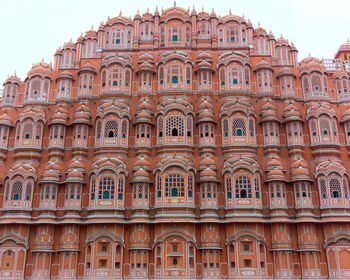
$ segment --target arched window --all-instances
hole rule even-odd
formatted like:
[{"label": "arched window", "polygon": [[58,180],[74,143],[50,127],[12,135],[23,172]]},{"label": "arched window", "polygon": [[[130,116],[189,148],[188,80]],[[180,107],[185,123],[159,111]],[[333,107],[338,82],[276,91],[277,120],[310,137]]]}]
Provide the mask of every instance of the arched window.
[{"label": "arched window", "polygon": [[180,174],[171,174],[165,178],[165,196],[168,197],[184,197],[185,191],[185,182],[184,177],[179,175]]},{"label": "arched window", "polygon": [[127,132],[128,124],[126,120],[125,119],[122,123],[122,138],[123,138],[125,139],[127,135]]},{"label": "arched window", "polygon": [[161,198],[162,194],[162,178],[163,177],[159,176],[157,178],[157,198]]},{"label": "arched window", "polygon": [[34,127],[34,123],[32,122],[28,122],[24,124],[23,129],[23,134],[22,139],[32,139],[33,131]]},{"label": "arched window", "polygon": [[22,200],[22,198],[23,186],[21,181],[15,181],[12,186],[11,199],[11,200],[15,201]]},{"label": "arched window", "polygon": [[98,120],[96,126],[96,133],[97,139],[100,139],[101,137],[101,120]]},{"label": "arched window", "polygon": [[228,199],[232,199],[232,182],[231,178],[226,178],[226,187],[227,197]]},{"label": "arched window", "polygon": [[330,135],[330,126],[329,119],[324,117],[320,119],[320,130],[322,135]]},{"label": "arched window", "polygon": [[168,118],[166,122],[166,136],[184,136],[184,123],[182,118],[177,116],[172,116]]},{"label": "arched window", "polygon": [[232,135],[235,136],[246,136],[246,127],[245,123],[243,119],[234,119],[232,125]]},{"label": "arched window", "polygon": [[253,119],[249,119],[249,131],[250,137],[254,137],[255,136],[255,132],[254,121]]},{"label": "arched window", "polygon": [[173,84],[177,84],[178,82],[178,77],[177,76],[173,76],[172,78],[172,82]]},{"label": "arched window", "polygon": [[161,116],[158,120],[158,137],[163,137],[163,119]]},{"label": "arched window", "polygon": [[251,189],[251,185],[250,180],[248,177],[244,176],[239,176],[235,181],[235,188],[236,198],[250,198],[252,197],[251,193],[252,193]]},{"label": "arched window", "polygon": [[113,178],[109,177],[104,177],[99,183],[98,198],[99,200],[104,199],[112,199],[113,201],[115,194],[115,182]]},{"label": "arched window", "polygon": [[192,133],[192,119],[189,115],[189,117],[187,117],[187,137],[191,137]]},{"label": "arched window", "polygon": [[228,119],[224,119],[223,124],[224,137],[229,137],[229,130]]},{"label": "arched window", "polygon": [[105,127],[105,133],[104,137],[107,138],[116,138],[118,135],[118,124],[117,122],[113,120],[110,120],[106,122]]},{"label": "arched window", "polygon": [[320,76],[318,74],[314,74],[311,79],[312,87],[312,88],[314,92],[318,92],[322,91],[321,82]]},{"label": "arched window", "polygon": [[118,181],[117,196],[118,194],[117,199],[119,200],[123,200],[124,186],[124,178],[123,176],[119,176]]},{"label": "arched window", "polygon": [[338,179],[334,178],[332,178],[329,180],[329,184],[330,194],[332,198],[340,198],[342,197],[341,184]]}]

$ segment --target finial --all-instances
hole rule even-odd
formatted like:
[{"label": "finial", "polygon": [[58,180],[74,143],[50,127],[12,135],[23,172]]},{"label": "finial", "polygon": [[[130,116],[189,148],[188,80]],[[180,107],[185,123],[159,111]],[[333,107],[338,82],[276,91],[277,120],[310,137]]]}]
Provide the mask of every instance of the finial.
[{"label": "finial", "polygon": [[122,16],[122,10],[120,9],[119,17],[120,16]]},{"label": "finial", "polygon": [[229,15],[232,15],[231,9],[229,9]]},{"label": "finial", "polygon": [[91,25],[91,30],[93,30],[93,25]]},{"label": "finial", "polygon": [[110,20],[110,17],[108,15],[108,20]]},{"label": "finial", "polygon": [[204,12],[204,7],[202,5],[202,12]]},{"label": "finial", "polygon": [[174,159],[176,156],[176,152],[174,152],[173,157]]},{"label": "finial", "polygon": [[149,8],[147,8],[147,13],[149,13]]},{"label": "finial", "polygon": [[156,4],[156,12],[158,12],[158,6]]},{"label": "finial", "polygon": [[347,38],[347,43],[349,43],[349,38]]},{"label": "finial", "polygon": [[176,7],[176,1],[174,1],[174,7]]},{"label": "finial", "polygon": [[260,27],[260,21],[258,21],[258,27]]},{"label": "finial", "polygon": [[107,158],[109,162],[110,158],[110,153],[108,153],[108,158]]},{"label": "finial", "polygon": [[311,52],[309,52],[309,57],[311,57]]},{"label": "finial", "polygon": [[137,9],[137,14],[139,14],[139,9]]}]

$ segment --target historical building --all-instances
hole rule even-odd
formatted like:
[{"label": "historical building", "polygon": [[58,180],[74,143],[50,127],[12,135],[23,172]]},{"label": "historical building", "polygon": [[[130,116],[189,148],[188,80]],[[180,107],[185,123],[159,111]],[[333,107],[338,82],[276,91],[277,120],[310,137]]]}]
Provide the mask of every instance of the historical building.
[{"label": "historical building", "polygon": [[53,65],[42,62],[33,65],[25,80],[12,75],[3,84],[3,96],[0,106],[0,279],[322,279],[350,279],[350,199],[349,195],[350,153],[350,87],[349,74],[350,43],[340,46],[335,59],[323,60],[311,57],[298,61],[296,46],[283,38],[277,39],[261,27],[253,28],[250,20],[230,14],[219,18],[215,13],[191,11],[175,6],[165,10],[138,14],[132,19],[120,15],[101,23],[97,31],[89,30],[75,42],[69,42],[55,52]]}]

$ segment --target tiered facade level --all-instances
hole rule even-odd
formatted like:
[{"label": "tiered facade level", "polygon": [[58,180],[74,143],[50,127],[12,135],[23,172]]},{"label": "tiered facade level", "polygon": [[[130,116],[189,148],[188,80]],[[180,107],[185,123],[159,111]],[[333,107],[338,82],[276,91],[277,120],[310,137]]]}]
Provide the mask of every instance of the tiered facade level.
[{"label": "tiered facade level", "polygon": [[310,57],[298,62],[297,49],[284,38],[277,39],[260,27],[254,29],[250,21],[235,15],[219,17],[214,13],[190,11],[175,6],[161,12],[137,14],[133,20],[120,15],[101,24],[97,31],[91,30],[74,42],[69,42],[56,52],[53,66],[42,62],[34,65],[24,81],[13,75],[4,82],[0,121],[0,279],[301,279],[350,279],[350,228],[349,165],[350,131],[350,86],[347,60],[350,55],[350,44],[341,45],[335,60],[323,61]]}]

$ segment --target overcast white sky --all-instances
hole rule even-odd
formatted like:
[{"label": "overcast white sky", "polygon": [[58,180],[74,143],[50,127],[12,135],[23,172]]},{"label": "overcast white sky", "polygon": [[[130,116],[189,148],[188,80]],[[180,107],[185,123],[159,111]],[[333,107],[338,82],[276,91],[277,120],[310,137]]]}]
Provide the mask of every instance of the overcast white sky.
[{"label": "overcast white sky", "polygon": [[[24,79],[33,62],[39,62],[43,57],[46,62],[53,61],[53,55],[56,49],[72,38],[75,42],[80,33],[90,29],[92,24],[96,30],[101,21],[106,21],[108,16],[113,17],[118,15],[121,9],[124,16],[134,16],[138,8],[141,14],[145,12],[148,7],[153,14],[156,6],[167,8],[173,5],[174,1],[170,0],[0,0],[0,87],[8,76],[17,71],[18,76]],[[213,7],[218,15],[227,15],[231,9],[232,13],[250,18],[255,29],[259,24],[268,31],[271,30],[277,38],[281,34],[290,41],[293,41],[299,52],[299,61],[310,54],[320,58],[332,58],[340,44],[344,43],[350,36],[350,0],[226,0],[178,0],[177,5],[185,8],[195,6],[198,13],[203,7],[209,13]]]}]

